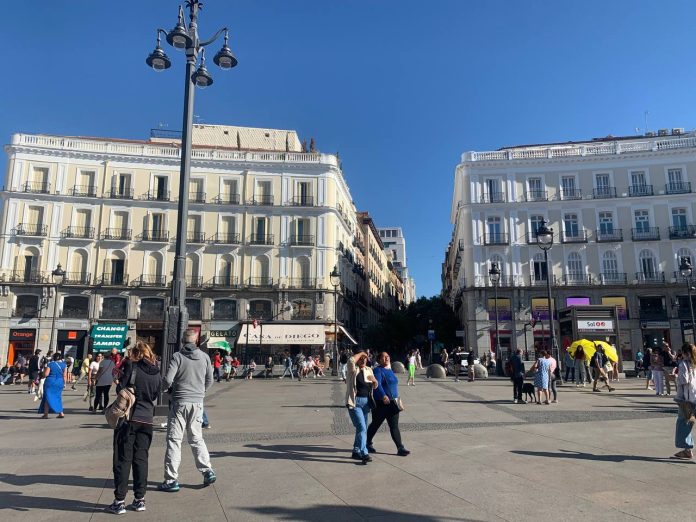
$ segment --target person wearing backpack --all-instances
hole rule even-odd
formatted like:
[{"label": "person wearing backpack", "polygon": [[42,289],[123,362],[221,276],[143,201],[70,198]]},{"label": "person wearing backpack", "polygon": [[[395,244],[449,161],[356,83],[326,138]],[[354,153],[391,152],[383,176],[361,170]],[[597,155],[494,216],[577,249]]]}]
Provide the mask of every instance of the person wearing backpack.
[{"label": "person wearing backpack", "polygon": [[144,499],[147,487],[149,450],[153,435],[153,421],[155,405],[161,385],[161,377],[153,352],[148,344],[138,341],[130,351],[128,358],[122,361],[122,376],[116,389],[117,393],[132,383],[134,391],[135,401],[126,420],[114,432],[113,450],[114,502],[105,511],[115,514],[122,514],[126,512],[125,502],[131,467],[133,472],[133,483],[134,499],[129,507],[135,511],[146,511]]}]

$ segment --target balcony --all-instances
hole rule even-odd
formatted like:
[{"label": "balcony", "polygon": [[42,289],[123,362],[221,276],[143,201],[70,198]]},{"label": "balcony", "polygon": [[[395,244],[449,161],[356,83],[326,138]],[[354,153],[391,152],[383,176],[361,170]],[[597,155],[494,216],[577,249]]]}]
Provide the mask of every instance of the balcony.
[{"label": "balcony", "polygon": [[202,288],[203,286],[203,278],[198,276],[186,276],[186,286],[189,288]]},{"label": "balcony", "polygon": [[228,204],[239,205],[240,201],[240,195],[236,193],[229,193],[225,194],[220,194],[214,198],[214,204]]},{"label": "balcony", "polygon": [[127,274],[117,272],[115,273],[103,273],[98,283],[103,286],[128,286],[128,278]]},{"label": "balcony", "polygon": [[16,283],[32,283],[39,284],[47,282],[48,278],[44,273],[38,270],[14,270],[10,272],[10,277],[9,281]]},{"label": "balcony", "polygon": [[570,286],[584,286],[593,284],[593,279],[591,275],[582,273],[564,273],[562,276],[562,281],[563,285]]},{"label": "balcony", "polygon": [[562,190],[560,199],[565,201],[574,200],[582,200],[582,191],[579,189],[569,189],[567,190]]},{"label": "balcony", "polygon": [[90,197],[94,198],[98,196],[96,196],[96,186],[92,185],[76,185],[71,189],[69,191],[69,195],[77,197]]},{"label": "balcony", "polygon": [[131,229],[107,228],[103,232],[100,238],[104,240],[108,240],[131,241],[132,233]]},{"label": "balcony", "polygon": [[43,237],[47,236],[47,225],[39,224],[23,223],[19,223],[12,231],[15,235],[22,236],[26,236]]},{"label": "balcony", "polygon": [[169,242],[169,232],[160,230],[145,230],[137,236],[136,235],[136,240],[142,241],[155,242]]},{"label": "balcony", "polygon": [[248,280],[248,287],[255,287],[272,288],[274,284],[273,278],[269,277],[250,277]]},{"label": "balcony", "polygon": [[187,231],[187,243],[194,244],[201,244],[206,242],[205,233],[197,231]]},{"label": "balcony", "polygon": [[[530,276],[529,277],[529,286],[546,286],[547,284],[547,279],[546,277],[540,278],[536,278],[536,277],[532,275]],[[553,284],[553,281],[550,282]]]},{"label": "balcony", "polygon": [[189,202],[192,203],[198,204],[202,204],[206,203],[206,193],[204,192],[200,192],[196,191],[194,192],[190,192],[189,195]]},{"label": "balcony", "polygon": [[49,194],[51,185],[47,182],[25,182],[23,186],[23,192],[28,193],[45,194]]},{"label": "balcony", "polygon": [[548,201],[548,196],[547,191],[541,190],[533,190],[524,192],[524,198],[526,202],[541,202]]},{"label": "balcony", "polygon": [[274,245],[274,234],[252,234],[249,239],[249,245]]},{"label": "balcony", "polygon": [[463,239],[462,241],[461,238],[458,242],[458,250],[460,251],[464,251],[465,247],[465,243]]},{"label": "balcony", "polygon": [[210,242],[217,244],[241,244],[241,238],[239,233],[218,233],[210,238]]},{"label": "balcony", "polygon": [[160,191],[154,190],[156,191],[149,191],[144,195],[142,199],[149,201],[162,201],[167,202],[171,201],[170,195],[170,191]]},{"label": "balcony", "polygon": [[273,195],[255,195],[249,203],[250,205],[261,206],[269,206],[273,205],[274,201]]},{"label": "balcony", "polygon": [[75,272],[66,272],[62,284],[66,285],[81,286],[87,286],[91,284],[91,273]]},{"label": "balcony", "polygon": [[134,193],[133,189],[127,188],[120,189],[118,188],[112,188],[109,192],[108,197],[112,199],[121,199],[132,200],[134,197]]},{"label": "balcony", "polygon": [[593,189],[593,199],[610,199],[617,197],[616,187],[602,187]]},{"label": "balcony", "polygon": [[292,289],[312,289],[316,288],[317,284],[317,278],[290,278],[288,281],[288,287]]},{"label": "balcony", "polygon": [[233,276],[216,276],[206,283],[206,286],[209,286],[213,288],[238,288],[239,284],[238,278]]},{"label": "balcony", "polygon": [[291,201],[291,206],[306,207],[311,207],[315,206],[313,196],[295,196]]},{"label": "balcony", "polygon": [[633,197],[650,196],[654,195],[653,186],[651,185],[630,185],[629,188],[629,196]]},{"label": "balcony", "polygon": [[595,238],[597,242],[623,242],[623,234],[622,229],[604,229],[606,230],[597,229],[596,231]]},{"label": "balcony", "polygon": [[315,242],[315,236],[311,235],[291,235],[289,239],[289,244],[292,246],[314,246]]},{"label": "balcony", "polygon": [[165,287],[167,282],[167,277],[163,275],[142,275],[137,278],[131,282],[131,286],[146,287]]},{"label": "balcony", "polygon": [[505,193],[501,192],[494,192],[492,193],[484,193],[481,197],[480,203],[502,203],[506,202],[506,198]]},{"label": "balcony", "polygon": [[84,227],[70,226],[61,232],[61,237],[65,239],[87,239],[89,240],[94,239],[94,227]]},{"label": "balcony", "polygon": [[566,231],[563,231],[562,236],[562,243],[588,243],[588,234],[586,230],[575,230],[570,232]]},{"label": "balcony", "polygon": [[627,280],[627,273],[610,272],[600,274],[600,280],[601,284],[606,285],[626,285],[628,281]]},{"label": "balcony", "polygon": [[[501,275],[498,282],[498,286],[501,288],[512,287],[516,286],[517,280],[517,276],[511,275]],[[474,287],[493,287],[495,286],[493,282],[488,275],[483,276],[476,276],[474,280]]]},{"label": "balcony", "polygon": [[639,284],[665,284],[665,277],[664,272],[650,272],[652,273],[635,272],[635,278]]},{"label": "balcony", "polygon": [[660,232],[659,227],[646,227],[642,228],[632,228],[632,241],[643,241],[660,240]]},{"label": "balcony", "polygon": [[696,235],[696,225],[684,225],[679,227],[669,226],[669,239],[693,239]]},{"label": "balcony", "polygon": [[672,182],[674,183],[669,183],[665,185],[665,190],[666,194],[680,194],[691,193],[691,182]]},{"label": "balcony", "polygon": [[484,233],[484,245],[509,245],[509,234],[505,233]]}]

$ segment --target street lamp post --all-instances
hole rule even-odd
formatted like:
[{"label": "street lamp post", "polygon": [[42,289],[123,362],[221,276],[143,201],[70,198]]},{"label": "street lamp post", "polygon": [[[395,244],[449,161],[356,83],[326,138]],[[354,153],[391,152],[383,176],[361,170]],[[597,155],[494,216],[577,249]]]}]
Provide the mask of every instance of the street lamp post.
[{"label": "street lamp post", "polygon": [[[170,68],[171,62],[161,46],[161,35],[165,35],[166,41],[174,48],[185,52],[186,58],[179,189],[175,258],[170,302],[165,318],[165,344],[162,356],[162,371],[166,372],[170,358],[178,348],[188,324],[188,313],[185,306],[186,288],[185,268],[186,256],[186,222],[188,213],[194,97],[194,86],[204,88],[213,84],[213,80],[206,67],[204,48],[215,41],[224,33],[224,44],[212,61],[222,69],[230,69],[238,64],[228,45],[228,28],[224,27],[216,32],[209,40],[200,41],[198,31],[198,15],[203,6],[200,0],[187,0],[186,5],[189,11],[189,20],[188,27],[184,20],[184,10],[180,6],[177,25],[170,32],[157,28],[157,44],[155,49],[146,59],[146,64],[158,72]],[[199,53],[202,58],[196,70]]]},{"label": "street lamp post", "polygon": [[332,375],[337,377],[338,373],[337,369],[338,353],[338,288],[341,282],[341,275],[336,264],[330,274],[330,282],[334,289],[334,347],[333,352]]},{"label": "street lamp post", "polygon": [[55,269],[51,273],[52,278],[54,285],[54,304],[50,337],[49,346],[48,351],[57,351],[54,346],[54,342],[56,319],[58,311],[58,301],[59,303],[58,286],[62,283],[65,276],[65,272],[62,268],[60,262]]},{"label": "street lamp post", "polygon": [[504,375],[501,349],[499,337],[499,321],[498,298],[498,289],[501,273],[498,262],[493,262],[489,271],[489,277],[494,285],[494,302],[495,324],[495,343],[496,365],[496,373],[499,377]]},{"label": "street lamp post", "polygon": [[552,354],[556,359],[560,371],[561,369],[561,359],[558,352],[558,347],[556,339],[552,305],[551,280],[551,270],[548,259],[548,251],[553,247],[553,229],[547,226],[547,220],[542,220],[537,230],[537,244],[543,250],[546,269],[546,276],[547,296],[549,320],[549,336],[550,334],[549,344],[551,347]]},{"label": "street lamp post", "polygon": [[692,344],[696,339],[696,326],[691,290],[692,292],[692,284],[693,268],[688,257],[681,257],[679,269],[682,276],[686,281],[687,285],[687,290],[691,323],[692,339]]}]

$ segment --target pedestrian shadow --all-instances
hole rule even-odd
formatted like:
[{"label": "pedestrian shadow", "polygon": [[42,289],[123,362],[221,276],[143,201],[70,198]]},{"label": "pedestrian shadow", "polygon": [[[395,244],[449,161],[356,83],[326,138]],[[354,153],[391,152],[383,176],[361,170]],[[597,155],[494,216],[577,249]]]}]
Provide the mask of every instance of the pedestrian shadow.
[{"label": "pedestrian shadow", "polygon": [[[24,475],[8,474],[4,473],[0,475],[0,483],[18,486],[29,486],[37,484],[51,484],[68,486],[87,487],[101,489],[108,485],[111,479],[87,477],[76,475],[52,475],[44,474]],[[7,506],[7,503],[0,503],[0,506]],[[0,495],[4,494],[0,491]]]},{"label": "pedestrian shadow", "polygon": [[322,522],[329,519],[334,522],[360,520],[369,520],[373,519],[385,522],[391,521],[396,522],[430,522],[443,521],[480,522],[480,519],[462,517],[436,516],[413,514],[369,506],[327,505],[316,505],[304,507],[264,506],[241,508],[246,511],[260,515],[272,520],[288,520],[304,522]]},{"label": "pedestrian shadow", "polygon": [[319,409],[325,408],[333,409],[345,409],[345,405],[282,405],[281,408],[296,408]]},{"label": "pedestrian shadow", "polygon": [[248,444],[243,447],[258,450],[256,451],[216,451],[210,452],[211,458],[237,457],[270,460],[298,460],[314,462],[345,464],[354,463],[349,455],[345,457],[332,455],[330,458],[316,454],[325,453],[339,453],[343,451],[334,447],[326,446],[313,446],[304,444],[300,445],[275,444],[271,445],[253,444]]},{"label": "pedestrian shadow", "polygon": [[29,496],[17,491],[0,492],[0,509],[5,510],[12,510],[22,512],[27,512],[40,509],[50,511],[64,511],[86,513],[93,512],[101,510],[100,506],[93,503],[85,502],[72,498],[55,498],[44,496]]},{"label": "pedestrian shadow", "polygon": [[682,461],[675,459],[660,457],[652,457],[637,455],[607,454],[594,454],[569,450],[561,450],[557,453],[551,452],[520,450],[512,450],[511,453],[521,455],[536,457],[558,458],[563,459],[574,459],[607,462],[618,462],[637,461],[663,463],[670,463],[685,462],[689,463],[692,461]]}]

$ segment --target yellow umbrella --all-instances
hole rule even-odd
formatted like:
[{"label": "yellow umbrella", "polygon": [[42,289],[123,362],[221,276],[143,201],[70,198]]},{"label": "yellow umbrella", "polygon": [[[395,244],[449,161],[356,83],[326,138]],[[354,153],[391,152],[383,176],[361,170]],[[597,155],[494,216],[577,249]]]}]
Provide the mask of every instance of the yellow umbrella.
[{"label": "yellow umbrella", "polygon": [[603,348],[605,354],[610,361],[614,362],[618,362],[618,355],[615,347],[604,341],[595,341],[596,345]]},{"label": "yellow umbrella", "polygon": [[593,342],[586,339],[581,339],[576,341],[575,341],[570,345],[568,350],[571,356],[575,358],[575,352],[577,351],[578,347],[582,347],[585,359],[589,360],[593,356],[596,351],[595,346]]}]

